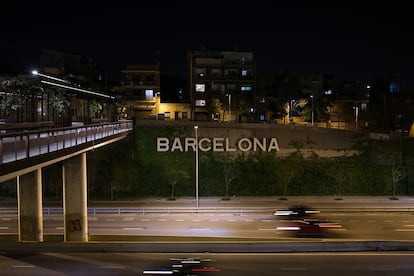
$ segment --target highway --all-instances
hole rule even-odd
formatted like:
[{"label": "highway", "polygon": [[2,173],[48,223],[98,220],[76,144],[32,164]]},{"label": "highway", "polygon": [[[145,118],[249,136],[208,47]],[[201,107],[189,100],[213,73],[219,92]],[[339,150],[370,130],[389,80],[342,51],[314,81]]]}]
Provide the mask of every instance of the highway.
[{"label": "highway", "polygon": [[[362,275],[412,275],[414,268],[414,213],[410,196],[393,203],[384,198],[361,198],[337,202],[313,197],[290,199],[288,203],[262,199],[236,200],[221,202],[216,199],[202,200],[199,209],[194,208],[194,200],[189,199],[173,202],[152,199],[139,202],[97,202],[89,204],[88,217],[90,239],[89,243],[65,243],[61,241],[46,241],[42,243],[21,243],[10,241],[0,241],[0,263],[1,275],[149,275],[142,272],[170,268],[169,258],[204,258],[214,260],[211,264],[221,271],[198,273],[192,275],[302,275]],[[298,238],[276,230],[277,226],[285,220],[273,215],[274,210],[292,205],[300,203],[320,209],[318,216],[340,223],[342,227],[320,237]],[[44,207],[44,236],[63,235],[63,212],[58,203],[48,204]],[[17,212],[15,203],[0,204],[0,237],[17,236]]]},{"label": "highway", "polygon": [[369,275],[382,276],[412,276],[414,269],[414,252],[368,252],[314,253],[310,254],[298,253],[276,253],[266,254],[248,253],[240,254],[190,253],[186,254],[178,253],[124,253],[96,252],[92,253],[76,252],[45,252],[34,254],[21,253],[5,254],[0,254],[0,265],[1,275],[7,276],[38,275],[42,276],[51,275],[86,275],[90,276],[97,275],[126,275],[149,275],[142,272],[147,271],[152,271],[171,267],[169,258],[192,258],[211,259],[210,265],[221,270],[218,272],[194,274],[191,275],[249,276],[253,275],[268,276],[280,275],[297,276],[329,276],[333,275],[340,276],[365,276]]},{"label": "highway", "polygon": [[[275,229],[283,223],[283,219],[273,215],[274,210],[283,206],[256,206],[252,204],[241,206],[237,203],[228,204],[224,206],[205,206],[197,210],[189,206],[164,206],[163,204],[135,207],[130,204],[122,207],[114,206],[123,204],[111,203],[104,206],[90,207],[88,217],[89,233],[92,237],[102,235],[119,235],[128,236],[145,235],[168,236],[213,237],[227,237],[258,238],[278,240],[283,240],[295,238],[282,231]],[[414,211],[405,205],[381,206],[360,203],[348,204],[339,206],[326,203],[320,208],[321,212],[318,216],[340,224],[341,228],[332,230],[321,238],[326,239],[363,240],[387,240],[414,241]],[[58,207],[44,208],[44,235],[63,235],[63,218],[62,209]],[[7,235],[18,234],[16,209],[12,207],[1,207],[0,212],[0,235]]]}]

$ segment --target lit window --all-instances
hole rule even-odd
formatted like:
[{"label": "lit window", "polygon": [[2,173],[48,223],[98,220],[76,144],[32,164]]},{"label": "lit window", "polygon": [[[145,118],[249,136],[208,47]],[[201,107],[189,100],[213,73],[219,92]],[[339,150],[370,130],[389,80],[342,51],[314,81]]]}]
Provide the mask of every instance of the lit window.
[{"label": "lit window", "polygon": [[243,92],[252,91],[252,87],[250,86],[241,86],[241,91]]},{"label": "lit window", "polygon": [[195,91],[198,92],[205,92],[205,84],[196,84],[195,87]]},{"label": "lit window", "polygon": [[151,89],[146,89],[145,92],[145,96],[146,100],[151,100],[154,96],[154,91]]},{"label": "lit window", "polygon": [[165,112],[164,115],[165,118],[170,118],[170,112]]},{"label": "lit window", "polygon": [[361,103],[361,110],[363,111],[367,110],[367,104],[365,103]]},{"label": "lit window", "polygon": [[205,100],[196,100],[195,103],[196,106],[205,106],[206,104]]}]

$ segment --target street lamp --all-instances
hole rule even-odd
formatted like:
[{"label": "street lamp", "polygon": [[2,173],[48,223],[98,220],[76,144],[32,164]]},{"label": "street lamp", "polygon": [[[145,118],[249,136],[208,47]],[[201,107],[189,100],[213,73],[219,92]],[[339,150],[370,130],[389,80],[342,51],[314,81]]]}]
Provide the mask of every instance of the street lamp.
[{"label": "street lamp", "polygon": [[354,106],[353,108],[355,109],[355,130],[358,130],[358,108],[359,110],[358,106]]},{"label": "street lamp", "polygon": [[199,167],[198,154],[198,126],[196,126],[198,125],[194,126],[195,134],[196,145],[195,154],[195,187],[196,205],[196,209],[200,208],[199,207],[198,187],[198,171]]},{"label": "street lamp", "polygon": [[33,70],[31,74],[36,75],[43,77],[56,81],[57,81],[69,84],[67,85],[45,80],[41,80],[41,83],[58,87],[66,89],[78,91],[83,93],[97,96],[107,98],[114,100],[115,98],[116,97],[105,94],[88,90],[73,86],[68,81],[50,76],[37,72],[39,71]]},{"label": "street lamp", "polygon": [[311,97],[311,102],[312,100],[311,105],[311,109],[312,107],[311,112],[311,124],[313,127],[314,123],[314,99],[313,95],[309,96]]},{"label": "street lamp", "polygon": [[69,81],[58,78],[44,74],[40,73],[36,70],[33,70],[32,73],[33,75],[37,75],[43,77],[57,81],[67,83],[69,84],[70,83]]},{"label": "street lamp", "polygon": [[293,107],[293,103],[296,101],[294,100],[290,100],[289,115],[289,122],[291,123],[293,120],[293,113],[292,115]]},{"label": "street lamp", "polygon": [[231,94],[226,94],[227,97],[228,95],[228,122],[230,122],[231,118]]}]

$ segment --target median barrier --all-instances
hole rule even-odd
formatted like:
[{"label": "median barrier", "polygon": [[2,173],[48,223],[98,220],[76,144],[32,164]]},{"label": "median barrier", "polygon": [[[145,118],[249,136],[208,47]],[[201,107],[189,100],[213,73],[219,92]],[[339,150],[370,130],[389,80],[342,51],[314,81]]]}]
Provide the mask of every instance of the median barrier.
[{"label": "median barrier", "polygon": [[414,242],[400,241],[297,241],[273,241],[242,240],[236,239],[232,241],[229,240],[217,241],[207,238],[203,239],[189,238],[188,240],[166,241],[159,237],[152,241],[130,242],[26,242],[1,242],[0,247],[1,252],[19,253],[42,252],[119,252],[146,253],[284,253],[307,252],[345,252],[412,251],[414,250]]}]

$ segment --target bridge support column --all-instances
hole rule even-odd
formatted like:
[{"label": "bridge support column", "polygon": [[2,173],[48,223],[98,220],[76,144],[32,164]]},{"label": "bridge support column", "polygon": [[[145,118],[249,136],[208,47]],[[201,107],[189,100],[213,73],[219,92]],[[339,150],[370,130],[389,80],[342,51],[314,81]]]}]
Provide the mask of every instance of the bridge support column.
[{"label": "bridge support column", "polygon": [[37,169],[37,170],[17,177],[18,214],[19,241],[30,241],[43,242],[43,219],[42,196],[42,184],[41,169]]},{"label": "bridge support column", "polygon": [[86,153],[78,155],[64,161],[63,168],[63,198],[64,220],[64,241],[66,242],[70,241],[77,242],[88,242],[88,230],[87,207],[87,176],[86,157]]}]

